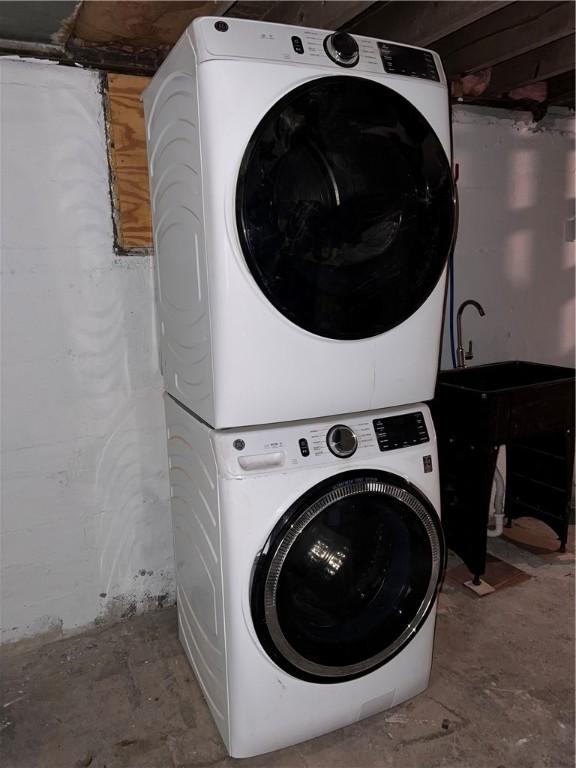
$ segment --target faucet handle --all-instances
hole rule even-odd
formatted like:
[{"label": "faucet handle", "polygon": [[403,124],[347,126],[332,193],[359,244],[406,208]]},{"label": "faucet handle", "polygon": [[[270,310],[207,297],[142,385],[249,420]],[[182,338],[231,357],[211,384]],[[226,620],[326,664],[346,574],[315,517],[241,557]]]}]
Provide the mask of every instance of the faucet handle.
[{"label": "faucet handle", "polygon": [[470,360],[474,358],[473,351],[473,344],[471,339],[469,342],[467,353],[466,351],[465,355],[465,360]]}]

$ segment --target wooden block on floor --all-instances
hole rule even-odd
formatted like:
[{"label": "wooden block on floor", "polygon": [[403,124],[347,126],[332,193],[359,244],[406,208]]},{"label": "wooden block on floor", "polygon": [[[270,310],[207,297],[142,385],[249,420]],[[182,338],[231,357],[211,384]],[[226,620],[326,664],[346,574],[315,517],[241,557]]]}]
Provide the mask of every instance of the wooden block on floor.
[{"label": "wooden block on floor", "polygon": [[464,586],[471,590],[476,594],[481,597],[485,596],[494,592],[496,590],[491,585],[481,579],[480,578],[480,583],[476,584],[471,580],[464,582]]},{"label": "wooden block on floor", "polygon": [[493,592],[521,583],[530,579],[529,575],[507,562],[488,554],[486,564],[486,570],[481,579],[485,586],[468,585],[472,581],[470,572],[466,565],[462,564],[446,571],[446,578],[453,582],[471,589],[479,596],[484,596]]}]

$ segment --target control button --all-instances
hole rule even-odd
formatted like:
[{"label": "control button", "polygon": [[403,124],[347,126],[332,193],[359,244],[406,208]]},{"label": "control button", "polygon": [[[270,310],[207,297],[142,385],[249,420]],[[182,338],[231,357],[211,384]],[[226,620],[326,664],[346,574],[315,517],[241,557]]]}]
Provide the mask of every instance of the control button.
[{"label": "control button", "polygon": [[307,439],[303,438],[302,437],[299,441],[299,445],[300,451],[302,456],[305,457],[309,456],[310,452],[308,443]]},{"label": "control button", "polygon": [[214,27],[217,31],[222,32],[226,32],[229,28],[228,24],[226,22],[222,21],[219,21],[215,22]]},{"label": "control button", "polygon": [[296,36],[292,36],[292,38],[291,38],[294,51],[298,54],[304,54],[304,49],[302,41],[300,37]]},{"label": "control button", "polygon": [[335,425],[329,431],[326,439],[327,445],[332,454],[340,458],[347,458],[351,456],[355,453],[358,444],[357,437],[353,430],[349,427],[345,425]]},{"label": "control button", "polygon": [[350,35],[343,32],[338,32],[330,35],[324,40],[324,47],[326,52],[330,59],[339,65],[345,67],[353,67],[359,62],[359,51],[357,41]]},{"label": "control button", "polygon": [[245,441],[242,439],[237,439],[233,441],[233,446],[236,450],[241,451],[245,448]]}]

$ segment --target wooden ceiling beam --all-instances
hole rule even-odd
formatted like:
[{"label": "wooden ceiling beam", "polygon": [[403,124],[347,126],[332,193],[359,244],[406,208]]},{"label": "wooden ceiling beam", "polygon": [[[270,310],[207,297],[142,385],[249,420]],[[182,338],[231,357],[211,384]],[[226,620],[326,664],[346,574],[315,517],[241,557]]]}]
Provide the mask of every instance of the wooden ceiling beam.
[{"label": "wooden ceiling beam", "polygon": [[495,95],[504,94],[518,87],[546,80],[574,69],[575,62],[574,39],[572,35],[568,35],[562,39],[535,49],[527,53],[493,67],[490,82],[485,92],[486,95]]},{"label": "wooden ceiling beam", "polygon": [[230,8],[226,11],[225,15],[234,18],[258,20],[263,20],[268,12],[269,14],[276,3],[272,1],[262,0],[241,0],[232,4]]},{"label": "wooden ceiling beam", "polygon": [[103,46],[110,45],[127,48],[157,50],[169,48],[176,42],[195,17],[207,15],[222,16],[234,3],[230,0],[201,0],[196,2],[179,0],[154,0],[150,2],[140,2],[136,0],[84,0],[80,5],[75,21],[71,37],[79,45]]},{"label": "wooden ceiling beam", "polygon": [[446,72],[450,77],[476,71],[495,65],[562,38],[574,30],[574,6],[572,2],[557,2],[526,1],[514,3],[476,22],[468,27],[437,42],[433,47],[441,56]]},{"label": "wooden ceiling beam", "polygon": [[374,0],[336,1],[327,2],[323,1],[309,0],[302,2],[285,1],[281,2],[251,2],[242,0],[235,3],[226,15],[232,17],[247,18],[276,23],[282,23],[328,30],[340,28],[349,22],[358,15],[376,4]]},{"label": "wooden ceiling beam", "polygon": [[437,2],[430,0],[423,0],[412,2],[401,2],[397,1],[379,3],[345,26],[347,31],[397,42],[426,47],[432,43],[473,23],[511,4],[497,0],[465,0],[450,2]]}]

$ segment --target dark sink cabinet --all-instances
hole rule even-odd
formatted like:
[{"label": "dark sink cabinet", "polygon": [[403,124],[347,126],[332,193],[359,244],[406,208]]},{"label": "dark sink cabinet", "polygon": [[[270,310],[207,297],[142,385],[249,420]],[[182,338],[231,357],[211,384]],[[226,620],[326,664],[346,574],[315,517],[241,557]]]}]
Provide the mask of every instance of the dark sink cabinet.
[{"label": "dark sink cabinet", "polygon": [[477,582],[485,570],[487,533],[491,492],[499,445],[505,444],[507,452],[505,514],[508,526],[517,517],[534,517],[548,524],[558,534],[561,550],[565,547],[569,520],[574,458],[574,425],[575,371],[571,368],[516,361],[440,372],[434,400],[431,405],[438,437],[443,521],[448,546],[464,560]]}]

